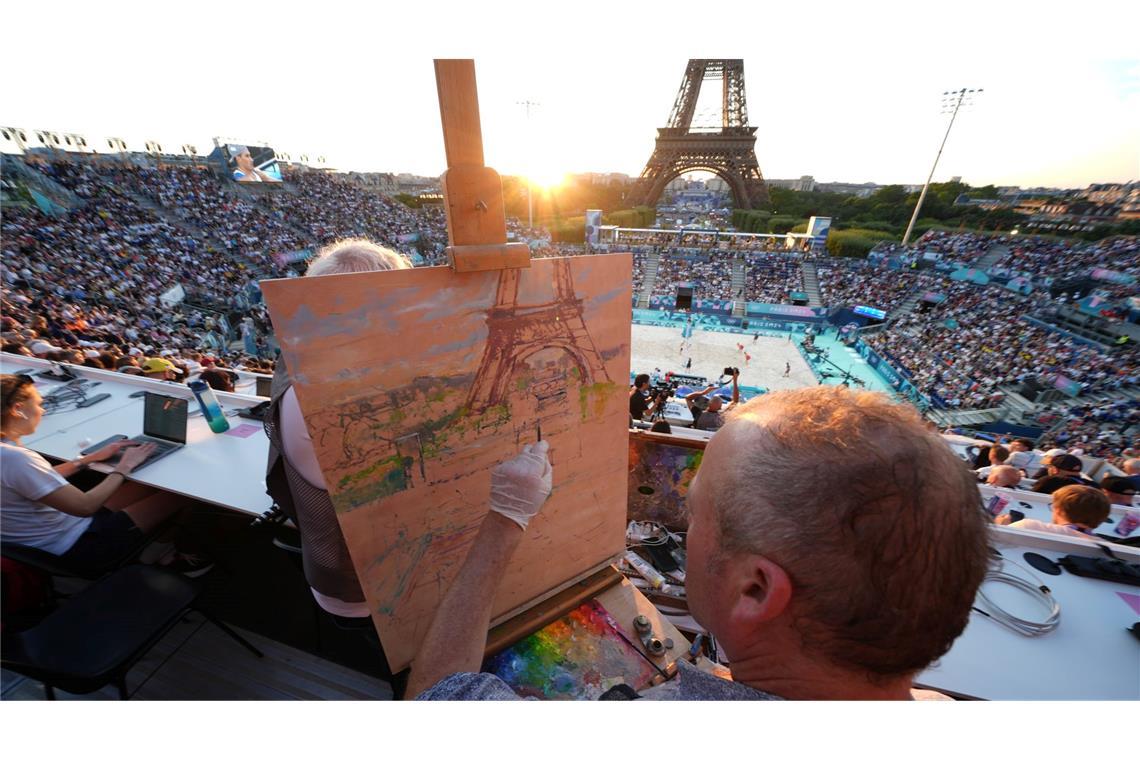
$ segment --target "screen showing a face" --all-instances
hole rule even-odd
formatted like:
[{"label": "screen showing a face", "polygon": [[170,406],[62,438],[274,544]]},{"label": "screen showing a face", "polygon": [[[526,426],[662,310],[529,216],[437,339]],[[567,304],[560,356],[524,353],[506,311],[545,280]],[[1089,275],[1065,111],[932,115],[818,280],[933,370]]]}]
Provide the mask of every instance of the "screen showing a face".
[{"label": "screen showing a face", "polygon": [[188,414],[188,400],[158,394],[146,393],[144,404],[144,421],[143,430],[145,435],[185,444]]},{"label": "screen showing a face", "polygon": [[282,178],[274,150],[269,147],[250,146],[234,144],[228,144],[223,147],[229,174],[232,179],[239,182],[281,182]]}]

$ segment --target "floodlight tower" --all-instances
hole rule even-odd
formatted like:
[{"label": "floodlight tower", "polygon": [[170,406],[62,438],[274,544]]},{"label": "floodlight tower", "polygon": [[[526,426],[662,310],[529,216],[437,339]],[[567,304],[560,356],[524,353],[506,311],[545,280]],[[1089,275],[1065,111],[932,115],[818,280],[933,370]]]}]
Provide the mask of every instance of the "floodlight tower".
[{"label": "floodlight tower", "polygon": [[522,101],[517,101],[516,104],[522,106],[526,109],[527,127],[527,160],[528,166],[527,187],[528,211],[528,229],[533,229],[533,210],[531,188],[534,179],[530,176],[530,162],[533,152],[533,139],[531,133],[530,120],[531,108],[540,106],[540,103],[527,100]]},{"label": "floodlight tower", "polygon": [[927,180],[923,187],[902,241],[903,246],[907,245],[914,226],[918,218],[931,181],[947,139],[959,109],[964,105],[972,105],[974,97],[982,93],[983,89],[971,89],[963,88],[956,91],[947,91],[942,94],[942,114],[951,113],[951,118]]}]

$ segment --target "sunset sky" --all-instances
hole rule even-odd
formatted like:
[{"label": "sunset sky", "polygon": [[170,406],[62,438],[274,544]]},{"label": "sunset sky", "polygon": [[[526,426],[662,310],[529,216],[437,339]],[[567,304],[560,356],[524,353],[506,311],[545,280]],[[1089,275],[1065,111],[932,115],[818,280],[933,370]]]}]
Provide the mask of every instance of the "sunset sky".
[{"label": "sunset sky", "polygon": [[[1137,5],[1096,0],[1081,3],[789,4],[773,9],[759,3],[558,4],[558,14],[535,2],[403,4],[404,8],[325,2],[299,11],[279,4],[206,1],[174,9],[153,5],[53,3],[50,21],[44,6],[26,3],[0,11],[8,33],[5,57],[24,73],[5,76],[0,125],[79,132],[93,142],[106,135],[122,136],[133,149],[154,138],[168,149],[191,143],[208,152],[214,135],[269,145],[292,154],[324,155],[335,168],[437,174],[445,168],[432,64],[433,57],[475,57],[487,163],[504,174],[530,174],[545,180],[581,171],[639,173],[651,152],[656,129],[665,125],[689,57],[744,58],[750,123],[758,128],[756,152],[765,177],[813,176],[820,181],[922,183],[947,125],[938,108],[942,91],[962,87],[985,88],[975,105],[959,115],[934,180],[960,175],[967,183],[1075,187],[1140,179],[1140,63],[1135,36],[1140,20]],[[520,101],[535,101],[529,123]]]}]

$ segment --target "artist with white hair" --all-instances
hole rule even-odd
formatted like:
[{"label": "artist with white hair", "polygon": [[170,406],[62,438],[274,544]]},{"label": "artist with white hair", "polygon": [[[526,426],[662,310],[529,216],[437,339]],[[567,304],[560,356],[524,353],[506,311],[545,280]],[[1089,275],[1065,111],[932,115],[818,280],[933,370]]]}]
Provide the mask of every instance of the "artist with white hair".
[{"label": "artist with white hair", "polygon": [[[272,400],[265,417],[265,430],[271,441],[266,480],[268,493],[297,526],[300,535],[304,572],[317,604],[344,628],[356,627],[374,634],[367,605],[332,504],[323,475],[283,358],[278,357],[271,392]],[[410,268],[410,263],[400,254],[363,239],[346,239],[324,247],[310,265],[305,276],[317,276]]]},{"label": "artist with white hair", "polygon": [[[711,633],[731,664],[732,682],[712,676],[679,659],[678,677],[643,693],[646,698],[685,700],[756,699],[909,699],[913,677],[946,652],[965,627],[988,561],[987,530],[973,476],[912,408],[880,394],[828,385],[763,395],[735,410],[710,442],[687,499],[691,516],[687,544],[686,588],[692,616]],[[529,518],[539,510],[550,490],[549,466],[541,443],[494,470],[489,512],[463,566],[443,600],[413,664],[407,695],[430,700],[492,700],[519,699],[508,685],[493,674],[479,673],[493,598]]]}]

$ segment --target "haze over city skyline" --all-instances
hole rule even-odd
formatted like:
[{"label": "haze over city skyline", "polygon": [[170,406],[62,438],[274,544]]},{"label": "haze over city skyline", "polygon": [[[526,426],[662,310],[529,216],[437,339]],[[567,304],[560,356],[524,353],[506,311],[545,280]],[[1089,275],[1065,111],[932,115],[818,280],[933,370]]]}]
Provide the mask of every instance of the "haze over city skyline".
[{"label": "haze over city skyline", "polygon": [[[960,113],[933,180],[960,176],[970,184],[1077,187],[1099,182],[1127,182],[1140,178],[1140,64],[1133,37],[1140,15],[1134,8],[1097,1],[1084,3],[1077,18],[1071,5],[956,3],[952,14],[928,12],[905,4],[770,9],[726,2],[710,12],[687,3],[661,2],[648,11],[585,2],[558,16],[524,3],[497,4],[494,11],[441,2],[428,10],[397,8],[356,9],[325,2],[319,14],[258,3],[222,3],[206,0],[189,11],[150,7],[144,14],[113,4],[93,8],[65,2],[47,27],[31,6],[7,9],[0,16],[9,28],[35,30],[9,38],[9,55],[34,67],[36,75],[7,81],[0,125],[85,134],[123,137],[134,150],[153,138],[175,152],[187,142],[208,153],[213,135],[265,143],[290,154],[324,155],[335,169],[437,175],[445,168],[432,57],[472,57],[476,60],[486,162],[501,173],[529,175],[549,184],[565,173],[616,172],[637,176],[651,153],[657,128],[665,127],[688,57],[743,57],[750,123],[757,128],[756,154],[765,177],[919,185],[926,177],[949,118],[938,111],[942,92],[960,87],[985,88],[973,107]],[[529,123],[521,101],[533,101]]]}]

